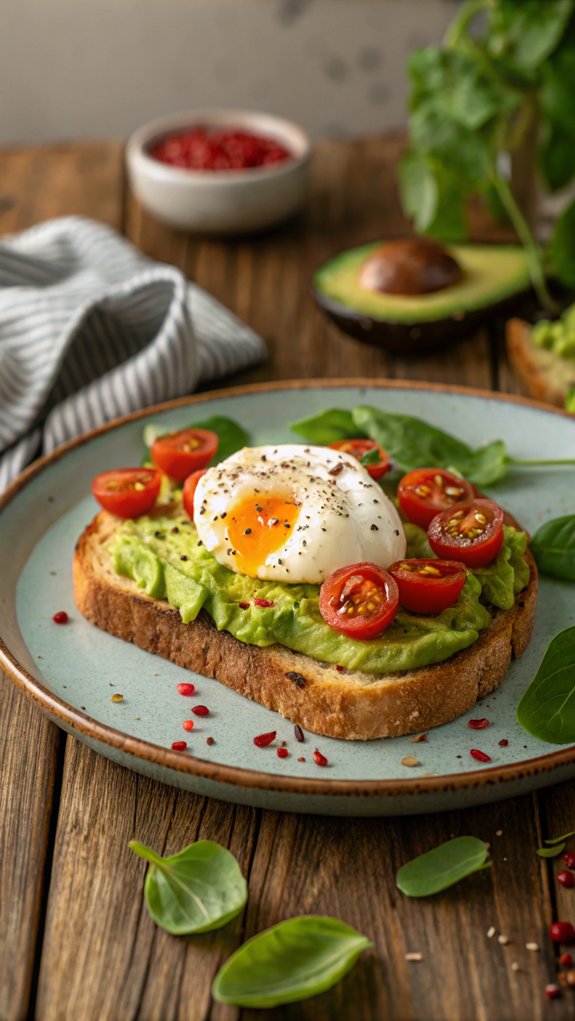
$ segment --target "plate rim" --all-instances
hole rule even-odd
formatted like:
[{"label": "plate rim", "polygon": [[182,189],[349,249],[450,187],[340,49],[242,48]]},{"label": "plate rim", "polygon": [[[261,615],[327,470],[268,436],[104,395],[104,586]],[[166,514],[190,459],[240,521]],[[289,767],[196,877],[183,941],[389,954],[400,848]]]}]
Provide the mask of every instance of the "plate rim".
[{"label": "plate rim", "polygon": [[[575,746],[509,764],[463,773],[456,772],[439,776],[385,780],[335,780],[272,774],[243,767],[220,764],[207,759],[179,752],[130,735],[105,724],[72,706],[47,688],[21,664],[0,636],[0,665],[15,684],[48,714],[79,734],[146,762],[184,774],[243,788],[316,796],[412,797],[507,784],[575,763]],[[205,391],[159,403],[114,419],[67,442],[35,461],[16,477],[0,497],[0,514],[32,480],[68,454],[100,436],[151,415],[213,400],[281,390],[312,389],[364,388],[387,390],[412,390],[456,394],[520,405],[556,416],[573,419],[567,411],[523,396],[454,384],[429,382],[419,380],[355,377],[323,378],[277,380]]]}]

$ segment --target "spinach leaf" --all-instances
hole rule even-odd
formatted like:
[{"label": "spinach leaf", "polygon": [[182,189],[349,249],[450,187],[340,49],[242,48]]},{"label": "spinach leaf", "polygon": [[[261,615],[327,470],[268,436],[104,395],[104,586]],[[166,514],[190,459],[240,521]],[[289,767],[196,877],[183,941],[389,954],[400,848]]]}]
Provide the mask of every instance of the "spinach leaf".
[{"label": "spinach leaf", "polygon": [[164,858],[134,839],[128,845],[133,852],[150,863],[145,880],[145,898],[150,915],[159,926],[174,935],[201,933],[220,928],[241,912],[247,900],[247,884],[233,855],[221,845],[209,840],[193,843],[175,855]]},{"label": "spinach leaf", "polygon": [[413,416],[388,412],[368,406],[357,406],[352,413],[357,429],[371,438],[384,448],[398,467],[405,471],[420,467],[434,466],[455,468],[459,474],[475,484],[485,486],[497,482],[507,474],[507,449],[503,441],[497,440],[475,450],[455,437]]},{"label": "spinach leaf", "polygon": [[291,430],[302,436],[312,444],[325,445],[344,439],[355,438],[359,435],[351,412],[343,409],[328,409],[306,419],[302,419],[291,425]]},{"label": "spinach leaf", "polygon": [[495,58],[501,55],[500,47],[503,42],[512,61],[520,68],[530,72],[542,64],[557,45],[566,29],[567,24],[573,11],[572,0],[545,0],[545,4],[538,0],[523,0],[519,3],[514,0],[502,0],[499,4],[499,15],[497,28],[487,43]]},{"label": "spinach leaf", "polygon": [[435,894],[453,885],[469,875],[489,867],[491,863],[488,859],[489,845],[475,837],[469,836],[461,836],[450,840],[421,855],[402,866],[397,873],[396,884],[403,893],[411,897],[423,897]]},{"label": "spinach leaf", "polygon": [[569,413],[575,414],[575,386],[571,386],[568,391],[565,403],[565,408]]},{"label": "spinach leaf", "polygon": [[554,846],[545,847],[541,847],[536,850],[536,854],[540,857],[545,859],[558,857],[562,853],[566,846],[565,841]]},{"label": "spinach leaf", "polygon": [[568,515],[548,521],[537,530],[532,539],[532,549],[539,568],[543,573],[575,582],[575,515]]},{"label": "spinach leaf", "polygon": [[[210,463],[217,464],[248,444],[250,438],[248,433],[236,421],[224,416],[213,416],[202,421],[195,421],[181,428],[195,428],[209,430],[217,434],[218,438],[218,448],[216,454]],[[163,426],[152,422],[144,426],[143,437],[146,448],[144,463],[150,462],[150,449],[153,443],[157,438],[170,432]]]},{"label": "spinach leaf", "polygon": [[546,838],[544,841],[545,844],[551,845],[555,845],[561,843],[565,843],[567,839],[575,836],[575,829],[574,831],[570,831],[558,837],[550,838]]},{"label": "spinach leaf", "polygon": [[519,724],[530,734],[544,741],[559,744],[567,744],[575,742],[575,626],[561,632],[553,638],[547,649],[537,673],[519,702],[516,713]]},{"label": "spinach leaf", "polygon": [[349,971],[363,950],[372,947],[371,942],[353,928],[334,918],[318,916],[301,916],[288,919],[253,937],[232,954],[217,974],[212,987],[212,995],[216,1001],[239,1006],[265,1008],[297,1001],[316,995],[330,988]]}]

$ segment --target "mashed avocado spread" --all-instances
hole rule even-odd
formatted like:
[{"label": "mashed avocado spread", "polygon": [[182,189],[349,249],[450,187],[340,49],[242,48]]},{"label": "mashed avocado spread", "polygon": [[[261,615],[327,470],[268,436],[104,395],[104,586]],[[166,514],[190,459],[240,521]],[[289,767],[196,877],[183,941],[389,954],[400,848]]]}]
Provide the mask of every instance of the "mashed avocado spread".
[{"label": "mashed avocado spread", "polygon": [[[327,626],[319,613],[319,585],[266,582],[233,573],[221,564],[200,544],[195,526],[184,516],[157,514],[124,522],[109,545],[115,572],[130,578],[150,596],[166,600],[179,611],[184,623],[192,622],[204,608],[219,630],[226,630],[243,642],[263,647],[278,643],[316,659],[367,673],[380,674],[406,671],[437,663],[472,645],[492,618],[484,602],[505,610],[513,606],[515,595],[528,584],[530,572],[523,555],[527,539],[525,533],[506,527],[503,547],[494,563],[469,575],[456,605],[435,616],[419,616],[400,609],[391,625],[380,638],[368,641],[353,640]],[[413,525],[405,525],[408,557],[432,557],[425,532]]]}]

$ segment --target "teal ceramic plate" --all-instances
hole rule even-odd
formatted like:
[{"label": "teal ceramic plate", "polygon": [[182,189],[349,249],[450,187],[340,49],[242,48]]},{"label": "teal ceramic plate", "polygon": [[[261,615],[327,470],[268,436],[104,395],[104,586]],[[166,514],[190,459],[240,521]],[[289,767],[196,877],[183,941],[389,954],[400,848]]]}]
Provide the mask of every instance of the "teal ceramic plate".
[{"label": "teal ceramic plate", "polygon": [[[575,419],[528,401],[461,389],[400,382],[378,384],[354,381],[280,384],[208,394],[163,406],[113,424],[72,444],[31,467],[5,494],[0,517],[0,562],[3,566],[0,660],[15,680],[59,725],[117,763],[178,787],[229,801],[284,810],[355,815],[401,814],[442,810],[505,798],[575,776],[575,747],[548,745],[526,735],[515,722],[515,705],[536,671],[551,636],[575,622],[575,591],[566,584],[542,579],[534,637],[525,655],[512,666],[501,688],[468,715],[430,732],[426,743],[414,744],[408,737],[362,743],[306,736],[305,744],[295,743],[292,724],[210,679],[196,676],[92,627],[74,609],[71,575],[74,542],[97,509],[88,491],[92,476],[105,469],[141,461],[143,425],[152,419],[173,430],[207,415],[224,414],[241,421],[257,444],[291,440],[288,423],[329,406],[351,407],[362,401],[417,415],[476,444],[503,437],[515,457],[574,457]],[[513,472],[497,487],[496,496],[531,532],[549,518],[573,512],[574,472],[556,468]],[[181,724],[189,715],[189,700],[177,694],[177,683],[193,678],[199,701],[210,708],[210,717],[198,719],[193,734],[185,735]],[[260,750],[253,745],[253,735],[274,729],[287,744],[290,757],[279,760],[274,746]],[[492,724],[478,734],[467,727],[469,717],[486,716]],[[493,762],[481,768],[468,752],[476,746],[491,756]],[[60,628],[51,621],[53,612],[63,609],[70,614],[70,623]],[[327,768],[318,767],[311,758],[316,747],[330,760]],[[172,752],[171,742],[187,736],[189,751]],[[418,758],[420,765],[408,767],[401,762],[406,756]],[[123,694],[123,701],[111,701],[114,693]]]}]

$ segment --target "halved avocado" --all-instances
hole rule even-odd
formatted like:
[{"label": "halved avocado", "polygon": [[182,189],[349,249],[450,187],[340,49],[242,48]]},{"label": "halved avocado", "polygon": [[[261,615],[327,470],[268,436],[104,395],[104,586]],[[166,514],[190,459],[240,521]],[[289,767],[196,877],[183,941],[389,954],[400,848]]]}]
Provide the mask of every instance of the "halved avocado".
[{"label": "halved avocado", "polygon": [[422,352],[435,349],[472,332],[481,322],[497,313],[508,313],[519,305],[531,288],[527,257],[523,247],[508,245],[456,245],[445,247],[422,239],[394,242],[375,242],[342,252],[323,264],[313,275],[314,294],[318,303],[342,330],[362,341],[383,346],[395,353]]}]

